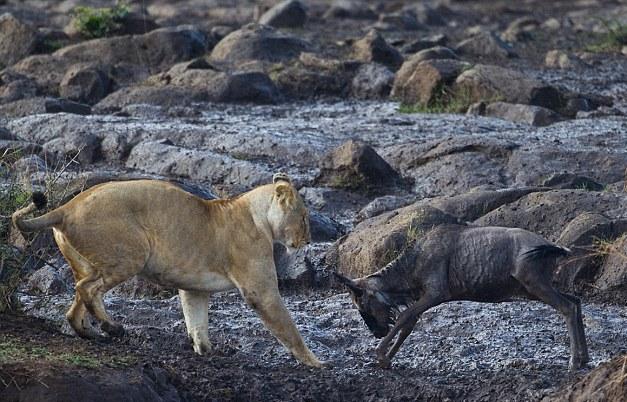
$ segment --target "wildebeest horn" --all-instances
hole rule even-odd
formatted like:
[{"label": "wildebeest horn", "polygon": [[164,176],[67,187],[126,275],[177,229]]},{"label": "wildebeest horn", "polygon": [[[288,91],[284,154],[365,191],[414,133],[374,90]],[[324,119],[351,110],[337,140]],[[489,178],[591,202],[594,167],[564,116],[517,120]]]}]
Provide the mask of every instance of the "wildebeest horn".
[{"label": "wildebeest horn", "polygon": [[333,272],[333,273],[338,280],[358,295],[360,295],[363,291],[363,289],[352,279],[346,277],[337,272]]}]

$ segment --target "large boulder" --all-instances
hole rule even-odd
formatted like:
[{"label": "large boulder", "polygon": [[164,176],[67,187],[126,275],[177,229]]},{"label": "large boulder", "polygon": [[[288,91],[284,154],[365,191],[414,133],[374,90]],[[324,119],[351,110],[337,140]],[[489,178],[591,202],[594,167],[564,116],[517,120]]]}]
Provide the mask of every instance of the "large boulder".
[{"label": "large boulder", "polygon": [[242,160],[233,159],[226,156],[209,151],[181,148],[166,140],[162,141],[149,141],[143,142],[133,147],[126,162],[126,167],[166,176],[175,176],[215,184],[237,184],[249,188],[271,181],[272,173],[268,168],[264,169],[261,165]]},{"label": "large boulder", "polygon": [[91,108],[87,105],[82,104],[64,99],[54,98],[35,97],[24,99],[0,105],[0,115],[7,117],[22,117],[34,114],[51,113],[69,113],[83,115],[91,114]]},{"label": "large boulder", "polygon": [[161,86],[172,86],[188,88],[190,92],[203,93],[206,100],[213,102],[240,102],[273,103],[279,100],[280,96],[278,89],[266,74],[262,72],[222,72],[202,59],[198,59],[190,62],[179,63],[166,72],[149,78],[146,83]]},{"label": "large boulder", "polygon": [[439,140],[416,143],[412,142],[393,145],[383,150],[382,154],[389,163],[405,176],[410,177],[414,182],[414,192],[423,197],[460,194],[478,186],[509,187],[510,176],[507,170],[507,163],[513,151],[519,146],[515,143],[500,139],[475,136],[458,136]]},{"label": "large boulder", "polygon": [[455,86],[457,90],[463,92],[469,101],[499,101],[517,104],[526,104],[544,107],[555,111],[561,107],[561,99],[560,92],[553,87],[537,79],[529,77],[522,72],[498,66],[478,64],[460,74],[456,79]]},{"label": "large boulder", "polygon": [[386,98],[390,93],[395,77],[394,73],[388,68],[382,65],[375,63],[369,63],[361,66],[353,78],[351,84],[351,95],[360,99],[377,99]]},{"label": "large boulder", "polygon": [[426,105],[443,96],[443,88],[453,83],[459,74],[470,65],[466,63],[450,59],[439,60],[439,59],[423,61],[420,53],[404,62],[396,74],[392,91],[391,96],[405,104],[412,105],[418,103]]},{"label": "large boulder", "polygon": [[165,107],[181,106],[190,105],[194,102],[201,102],[207,100],[206,92],[199,90],[191,90],[185,87],[167,86],[158,87],[152,86],[135,86],[131,87],[125,87],[110,94],[94,106],[95,113],[113,113],[119,111],[127,106],[135,104],[147,104]]},{"label": "large boulder", "polygon": [[277,62],[293,59],[298,57],[300,53],[307,50],[310,46],[308,43],[302,40],[282,33],[268,26],[255,24],[248,24],[240,29],[229,34],[214,47],[211,56],[211,60],[217,63],[222,63],[230,65],[240,65],[246,62],[254,61]]},{"label": "large boulder", "polygon": [[317,183],[333,187],[359,191],[368,193],[393,190],[397,187],[403,185],[403,180],[395,170],[369,146],[359,141],[349,140],[324,156],[320,164],[320,173],[316,179]]},{"label": "large boulder", "polygon": [[337,241],[327,255],[327,263],[340,273],[353,277],[359,277],[373,273],[384,266],[395,258],[405,249],[412,246],[417,241],[431,228],[440,224],[459,222],[456,218],[424,203],[418,203],[368,219],[358,224],[350,234]]},{"label": "large boulder", "polygon": [[500,39],[497,35],[492,32],[487,32],[483,31],[459,43],[455,49],[458,54],[477,56],[490,59],[504,59],[517,56],[511,47]]},{"label": "large boulder", "polygon": [[621,291],[623,295],[627,295],[627,233],[627,220],[621,220],[619,225],[615,225],[615,233],[621,231],[621,236],[617,239],[613,241],[606,238],[602,240],[598,240],[597,248],[597,252],[607,257],[606,258],[599,270],[598,276],[593,283],[600,291]]},{"label": "large boulder", "polygon": [[163,69],[179,62],[191,59],[204,54],[208,47],[208,39],[203,32],[192,26],[179,26],[158,29],[142,35],[123,36],[90,40],[60,49],[52,55],[77,62],[96,62],[113,65],[123,63],[144,66],[154,69]]},{"label": "large boulder", "polygon": [[556,241],[570,222],[583,213],[590,213],[603,214],[609,219],[617,219],[627,214],[627,196],[623,194],[577,190],[553,190],[549,191],[531,193],[511,203],[502,206],[477,219],[474,223],[483,226],[499,226],[523,228],[539,234],[552,241]]},{"label": "large boulder", "polygon": [[110,91],[111,86],[111,81],[108,74],[96,65],[86,64],[77,64],[68,69],[61,82],[59,88],[59,92],[62,97],[75,101],[92,105],[104,98]]},{"label": "large boulder", "polygon": [[307,11],[303,3],[298,0],[284,0],[265,12],[259,19],[259,24],[267,25],[279,28],[283,27],[292,28],[297,28],[301,27],[305,24],[307,17]]},{"label": "large boulder", "polygon": [[339,18],[362,19],[373,19],[377,18],[377,14],[369,5],[362,1],[358,0],[334,0],[324,16],[324,18]]},{"label": "large boulder", "polygon": [[38,86],[35,80],[22,74],[16,73],[9,70],[0,72],[0,104],[36,96],[39,90]]},{"label": "large boulder", "polygon": [[[620,257],[616,260],[615,245],[620,245],[620,241],[614,242],[616,238],[622,235],[627,229],[627,219],[611,219],[600,213],[590,212],[585,212],[580,214],[568,223],[557,240],[558,244],[568,247],[572,250],[572,255],[561,263],[554,275],[554,280],[560,289],[568,291],[590,290],[582,289],[584,285],[592,282],[606,256],[608,265],[612,265],[616,262],[622,263]],[[610,273],[618,271],[610,268],[605,273]]]},{"label": "large boulder", "polygon": [[357,60],[365,62],[376,62],[387,66],[395,71],[400,67],[403,62],[403,56],[393,47],[388,44],[378,31],[373,29],[363,38],[357,41],[353,45],[353,57]]},{"label": "large boulder", "polygon": [[27,56],[33,53],[36,48],[38,39],[36,29],[27,24],[23,23],[11,14],[5,13],[0,16],[0,70],[13,64]]},{"label": "large boulder", "polygon": [[522,123],[534,126],[547,126],[563,119],[555,112],[549,109],[539,106],[509,103],[505,102],[494,102],[487,105],[482,115],[490,117],[494,117],[518,123]]}]

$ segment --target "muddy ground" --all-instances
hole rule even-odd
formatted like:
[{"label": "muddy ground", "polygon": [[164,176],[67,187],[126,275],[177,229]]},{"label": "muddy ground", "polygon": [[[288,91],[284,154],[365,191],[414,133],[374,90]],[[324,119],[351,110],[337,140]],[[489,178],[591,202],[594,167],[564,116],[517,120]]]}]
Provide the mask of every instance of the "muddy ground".
[{"label": "muddy ground", "polygon": [[[25,255],[43,256],[26,267],[17,296],[19,311],[0,315],[0,401],[215,401],[229,400],[350,401],[449,400],[482,401],[535,401],[559,392],[558,401],[586,384],[604,388],[603,378],[625,380],[625,368],[618,359],[627,352],[627,263],[614,255],[613,288],[601,289],[590,273],[576,291],[583,300],[584,321],[591,358],[590,366],[577,372],[568,372],[569,340],[563,318],[544,304],[524,301],[496,304],[452,302],[427,311],[387,371],[374,364],[376,341],[342,289],[329,286],[329,273],[336,268],[325,258],[340,235],[354,233],[362,209],[380,195],[392,197],[388,211],[428,197],[464,195],[471,191],[514,189],[542,186],[555,175],[572,175],[584,182],[558,183],[555,188],[575,189],[574,198],[616,200],[616,208],[582,210],[567,204],[555,217],[536,215],[524,224],[543,229],[555,242],[566,225],[584,213],[608,214],[607,228],[627,227],[626,177],[627,153],[627,49],[591,50],[607,37],[607,22],[627,25],[627,4],[624,0],[528,1],[306,1],[308,18],[304,26],[279,29],[288,36],[309,41],[315,68],[294,57],[272,66],[262,57],[219,67],[230,73],[260,69],[279,94],[267,104],[245,85],[234,85],[225,102],[186,97],[185,91],[211,92],[213,86],[200,79],[174,93],[169,85],[153,87],[157,95],[116,100],[116,93],[157,84],[144,80],[177,64],[181,72],[207,73],[208,67],[180,67],[191,60],[212,62],[212,49],[226,35],[253,21],[258,2],[262,11],[278,1],[166,0],[130,2],[143,24],[164,28],[190,23],[205,40],[205,52],[180,56],[176,42],[150,42],[146,55],[154,56],[154,64],[128,62],[128,54],[106,46],[108,38],[92,41],[110,60],[72,58],[63,52],[88,38],[60,32],[72,26],[70,10],[76,5],[112,6],[105,0],[51,2],[0,0],[0,14],[8,12],[33,29],[49,48],[24,52],[20,43],[35,34],[12,23],[4,25],[18,33],[2,44],[12,44],[12,62],[0,61],[0,151],[22,147],[9,163],[0,158],[1,190],[19,182],[27,192],[68,186],[83,175],[100,175],[110,180],[132,174],[185,182],[204,194],[231,196],[268,181],[276,171],[288,172],[325,233],[279,273],[285,301],[308,345],[329,366],[321,371],[299,365],[269,332],[236,292],[212,296],[209,313],[209,338],[215,349],[207,356],[196,356],[188,340],[178,298],[172,291],[151,292],[135,285],[105,297],[106,308],[128,330],[125,338],[88,341],[76,337],[63,317],[73,298],[71,273],[49,241],[34,242],[36,251],[14,233],[9,240]],[[361,99],[352,92],[353,76],[340,77],[341,90],[335,90],[336,65],[381,67],[387,60],[354,60],[353,45],[381,21],[392,21],[392,28],[378,26],[385,41],[409,60],[417,49],[407,51],[407,46],[443,33],[450,49],[481,31],[504,33],[514,20],[530,28],[511,44],[518,57],[502,57],[489,43],[479,44],[487,54],[459,53],[460,61],[508,67],[568,93],[613,104],[596,110],[582,109],[542,128],[508,116],[503,119],[463,114],[405,113],[390,91]],[[370,145],[407,183],[375,194],[318,181],[324,156],[352,138]],[[97,99],[71,98],[94,107],[85,116],[72,108],[53,111],[42,107],[45,97],[73,96],[62,79],[74,68],[90,70],[93,66],[112,77]],[[553,48],[569,53],[576,66],[547,67],[544,56]],[[411,11],[420,21],[420,29],[405,29],[399,16],[421,2],[430,6]],[[585,395],[604,400],[620,399],[620,390],[605,394],[588,389]],[[331,17],[326,12],[339,4],[354,15]],[[398,64],[385,73],[368,77],[368,85],[395,74]],[[281,79],[281,71],[296,68],[293,86]],[[612,368],[588,379],[575,383],[598,366]],[[87,79],[74,85],[86,91],[97,84]],[[0,212],[3,233],[11,211]],[[560,228],[548,228],[547,221],[560,222]],[[553,198],[569,204],[568,195]],[[531,203],[531,210],[546,207]]]},{"label": "muddy ground", "polygon": [[[567,368],[569,354],[566,327],[561,317],[545,305],[533,302],[515,302],[490,305],[467,302],[455,302],[440,306],[427,312],[396,358],[391,370],[380,369],[373,361],[376,340],[367,330],[346,294],[327,291],[311,291],[285,295],[286,302],[308,344],[319,357],[330,362],[333,367],[322,370],[312,370],[296,363],[263,326],[261,322],[236,293],[217,295],[211,299],[209,319],[209,338],[215,349],[209,356],[200,357],[194,354],[187,340],[177,297],[161,300],[126,300],[109,296],[107,304],[114,317],[124,323],[128,333],[126,337],[102,345],[66,335],[70,330],[61,318],[70,299],[21,297],[26,312],[45,321],[4,316],[0,327],[5,336],[16,337],[26,344],[53,345],[58,348],[92,354],[106,362],[113,356],[128,358],[131,367],[154,366],[172,374],[172,381],[181,393],[191,400],[377,400],[466,400],[515,401],[538,400],[588,371],[570,373]],[[627,311],[624,307],[598,304],[584,304],[583,311],[592,362],[591,367],[625,351]]]}]

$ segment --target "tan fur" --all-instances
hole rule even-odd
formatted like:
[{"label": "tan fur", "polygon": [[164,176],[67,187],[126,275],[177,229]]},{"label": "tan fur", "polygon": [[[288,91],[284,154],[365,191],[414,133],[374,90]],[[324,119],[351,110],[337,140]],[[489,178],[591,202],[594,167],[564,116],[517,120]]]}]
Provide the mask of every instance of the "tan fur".
[{"label": "tan fur", "polygon": [[265,325],[298,360],[307,365],[320,367],[321,363],[306,346],[280,297],[273,257],[273,241],[281,242],[289,248],[297,248],[309,242],[308,214],[303,201],[285,175],[277,175],[273,184],[262,186],[233,199],[205,201],[165,182],[145,180],[104,183],[80,194],[66,204],[38,218],[24,220],[24,215],[34,210],[33,204],[13,214],[13,221],[22,231],[34,231],[52,227],[57,244],[72,268],[76,282],[76,297],[66,315],[70,323],[80,336],[94,336],[86,314],[90,313],[102,322],[102,329],[113,336],[123,334],[123,327],[112,320],[105,310],[102,298],[105,292],[135,275],[141,275],[159,284],[179,289],[187,330],[197,353],[202,354],[212,349],[208,337],[208,300],[211,293],[237,288],[250,306],[256,310]]}]

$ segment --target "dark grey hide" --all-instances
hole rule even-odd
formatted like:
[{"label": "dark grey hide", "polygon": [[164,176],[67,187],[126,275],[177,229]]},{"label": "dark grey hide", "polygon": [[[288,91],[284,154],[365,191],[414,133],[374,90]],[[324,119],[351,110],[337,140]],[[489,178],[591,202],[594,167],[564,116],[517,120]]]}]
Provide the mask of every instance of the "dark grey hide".
[{"label": "dark grey hide", "polygon": [[[496,227],[471,227],[459,225],[441,225],[428,232],[420,242],[379,271],[366,277],[352,280],[338,274],[339,279],[348,286],[353,300],[368,327],[375,336],[383,339],[377,348],[377,357],[381,366],[389,367],[392,359],[403,342],[411,332],[421,314],[428,309],[448,301],[465,300],[484,302],[502,302],[518,296],[541,301],[553,307],[565,317],[570,338],[571,357],[569,366],[573,369],[579,368],[589,361],[579,298],[562,293],[552,287],[551,280],[557,257],[567,255],[570,250],[555,245],[538,235],[521,229]],[[397,338],[390,349],[391,343],[398,334]]]}]

